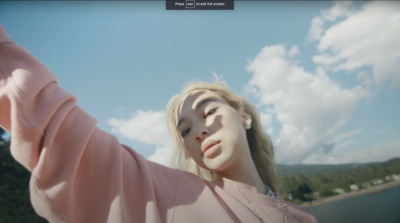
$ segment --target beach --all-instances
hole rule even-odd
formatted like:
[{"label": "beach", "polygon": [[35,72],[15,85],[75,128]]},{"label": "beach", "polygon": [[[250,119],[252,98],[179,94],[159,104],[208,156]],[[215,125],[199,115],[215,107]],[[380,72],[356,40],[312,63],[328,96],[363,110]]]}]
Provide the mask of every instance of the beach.
[{"label": "beach", "polygon": [[370,186],[372,187],[362,189],[357,191],[353,191],[338,195],[332,196],[327,198],[315,200],[311,202],[306,202],[299,205],[300,206],[304,208],[308,208],[328,203],[345,199],[357,196],[370,193],[378,193],[382,191],[383,190],[394,187],[400,186],[400,181],[395,181],[391,182],[375,186]]}]

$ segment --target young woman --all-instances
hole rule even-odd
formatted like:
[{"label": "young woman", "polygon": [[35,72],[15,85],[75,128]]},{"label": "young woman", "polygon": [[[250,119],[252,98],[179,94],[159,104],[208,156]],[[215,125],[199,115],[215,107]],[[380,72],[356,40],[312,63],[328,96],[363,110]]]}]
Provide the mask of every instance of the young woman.
[{"label": "young woman", "polygon": [[76,105],[76,98],[58,86],[56,77],[27,51],[17,45],[8,38],[3,28],[0,25],[0,125],[11,133],[11,151],[16,160],[32,172],[30,183],[31,201],[36,212],[51,222],[233,222],[315,222],[315,218],[297,207],[284,201],[276,195],[275,175],[273,165],[273,150],[270,140],[263,132],[255,109],[244,100],[236,96],[224,87],[217,84],[206,84],[202,83],[191,85],[182,95],[174,97],[169,103],[170,129],[179,149],[175,160],[180,166],[197,174],[165,167],[146,160],[126,145],[121,145],[115,137],[97,128],[95,120]]}]

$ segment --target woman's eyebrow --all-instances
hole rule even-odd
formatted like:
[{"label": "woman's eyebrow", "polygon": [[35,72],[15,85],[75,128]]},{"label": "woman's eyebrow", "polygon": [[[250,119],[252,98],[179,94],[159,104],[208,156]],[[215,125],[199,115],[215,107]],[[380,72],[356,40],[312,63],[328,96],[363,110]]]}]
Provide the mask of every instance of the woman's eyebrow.
[{"label": "woman's eyebrow", "polygon": [[213,101],[217,101],[217,99],[215,98],[204,98],[206,99],[202,99],[195,107],[195,110],[198,110],[199,109],[204,105],[208,103]]},{"label": "woman's eyebrow", "polygon": [[[212,98],[207,98],[203,99],[198,103],[197,104],[194,109],[195,110],[197,111],[198,110],[203,106],[208,103],[211,102],[216,101],[214,102],[218,101],[217,98],[211,97]],[[177,128],[179,128],[179,127],[184,120],[186,118],[182,117],[184,118],[181,118],[178,122]]]}]

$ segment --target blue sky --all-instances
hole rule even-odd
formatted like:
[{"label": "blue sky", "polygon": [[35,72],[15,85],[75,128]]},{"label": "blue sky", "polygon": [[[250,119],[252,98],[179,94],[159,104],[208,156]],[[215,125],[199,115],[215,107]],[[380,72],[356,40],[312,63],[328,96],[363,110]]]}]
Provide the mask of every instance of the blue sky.
[{"label": "blue sky", "polygon": [[146,157],[161,163],[165,163],[172,145],[165,128],[163,111],[170,97],[180,92],[185,83],[195,80],[213,81],[213,72],[217,74],[238,94],[244,96],[259,107],[264,126],[277,146],[277,163],[340,163],[381,161],[394,157],[400,157],[400,122],[397,114],[400,109],[400,42],[396,36],[400,36],[400,2],[377,2],[281,1],[235,1],[235,10],[219,11],[183,11],[165,10],[165,1],[93,1],[85,2],[71,1],[0,2],[0,22],[14,41],[28,49],[58,76],[60,85],[78,97],[78,104],[99,120],[99,127],[118,136],[122,143],[129,145]]}]

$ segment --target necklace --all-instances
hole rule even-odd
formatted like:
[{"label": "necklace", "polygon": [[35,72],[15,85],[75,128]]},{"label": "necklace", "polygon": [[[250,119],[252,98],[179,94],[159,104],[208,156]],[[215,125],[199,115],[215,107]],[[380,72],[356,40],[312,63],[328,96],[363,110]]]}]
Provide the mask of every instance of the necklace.
[{"label": "necklace", "polygon": [[265,185],[266,190],[265,194],[270,197],[275,198],[277,195],[271,190],[269,186]]},{"label": "necklace", "polygon": [[[236,189],[242,196],[247,203],[248,208],[260,219],[260,221],[264,223],[264,221],[260,215],[255,208],[253,204],[245,195],[239,188],[236,183],[234,185]],[[265,195],[269,196],[270,197],[275,198],[276,196],[276,194],[266,185],[265,184],[265,188],[266,190]]]},{"label": "necklace", "polygon": [[[279,208],[278,208],[281,213],[283,217],[283,221],[286,223],[293,223],[295,222],[288,212],[287,208],[288,206],[289,205],[285,202],[282,202],[282,200],[266,185],[265,184],[265,188],[266,190],[265,195],[275,199],[277,202],[279,206]],[[241,195],[247,203],[246,205],[253,213],[253,214],[259,218],[260,222],[265,223],[265,222],[255,208],[253,204],[247,197],[240,189],[238,185],[235,183],[233,184],[236,189]]]}]

